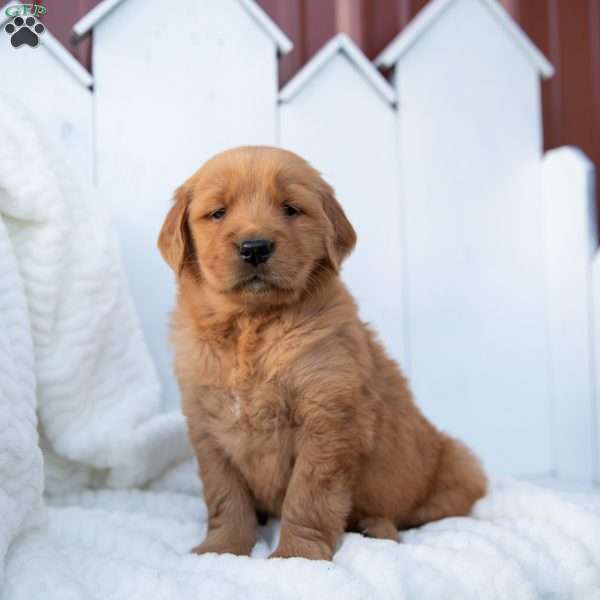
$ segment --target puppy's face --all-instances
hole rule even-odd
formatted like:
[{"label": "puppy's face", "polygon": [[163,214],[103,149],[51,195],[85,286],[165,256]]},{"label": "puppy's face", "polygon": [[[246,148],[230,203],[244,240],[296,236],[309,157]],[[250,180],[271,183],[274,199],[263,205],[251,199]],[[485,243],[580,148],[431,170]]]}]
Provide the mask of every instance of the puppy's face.
[{"label": "puppy's face", "polygon": [[334,196],[332,190],[306,162],[291,152],[269,147],[244,147],[227,151],[212,158],[176,191],[174,203],[161,230],[158,244],[163,256],[178,275],[189,274],[201,285],[206,285],[218,292],[245,303],[251,302],[288,303],[327,270],[336,270],[355,245],[355,233]]}]

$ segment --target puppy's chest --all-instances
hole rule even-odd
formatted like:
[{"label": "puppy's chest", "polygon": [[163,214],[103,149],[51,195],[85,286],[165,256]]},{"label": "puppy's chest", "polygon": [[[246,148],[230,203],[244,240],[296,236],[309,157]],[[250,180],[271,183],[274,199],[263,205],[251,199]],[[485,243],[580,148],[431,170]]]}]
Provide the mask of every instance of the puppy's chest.
[{"label": "puppy's chest", "polygon": [[196,393],[189,395],[193,404],[200,405],[203,428],[207,428],[223,450],[237,466],[252,490],[258,507],[274,514],[279,514],[286,487],[289,481],[302,425],[299,394],[294,382],[289,351],[284,353],[280,344],[246,345],[248,351],[234,353],[220,346],[205,349],[200,355],[194,375],[197,384]]},{"label": "puppy's chest", "polygon": [[254,434],[271,432],[293,426],[295,417],[295,399],[290,383],[289,371],[280,359],[279,344],[269,340],[262,340],[260,336],[247,335],[244,340],[217,348],[212,354],[213,360],[209,367],[205,362],[200,382],[206,390],[203,403],[206,411],[220,429],[227,431],[234,429],[241,433]]},{"label": "puppy's chest", "polygon": [[241,385],[238,380],[238,385],[223,387],[207,386],[203,395],[203,403],[206,414],[216,430],[229,436],[249,436],[268,435],[280,430],[292,427],[295,419],[293,402],[284,386],[274,382],[253,382],[253,385]]}]

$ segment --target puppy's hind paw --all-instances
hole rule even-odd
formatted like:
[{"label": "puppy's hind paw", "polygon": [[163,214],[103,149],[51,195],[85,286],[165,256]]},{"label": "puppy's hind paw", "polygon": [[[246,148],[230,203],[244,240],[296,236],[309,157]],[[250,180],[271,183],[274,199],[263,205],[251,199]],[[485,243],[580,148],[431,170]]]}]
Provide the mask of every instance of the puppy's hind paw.
[{"label": "puppy's hind paw", "polygon": [[367,517],[360,520],[358,524],[358,529],[364,536],[379,539],[385,539],[395,541],[399,541],[399,534],[395,525],[389,520],[382,517]]}]

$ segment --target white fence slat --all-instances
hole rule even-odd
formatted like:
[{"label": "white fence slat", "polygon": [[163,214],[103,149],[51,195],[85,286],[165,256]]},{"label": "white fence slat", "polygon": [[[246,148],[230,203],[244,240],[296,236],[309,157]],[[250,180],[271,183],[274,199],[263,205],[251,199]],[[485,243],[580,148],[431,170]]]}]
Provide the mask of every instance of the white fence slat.
[{"label": "white fence slat", "polygon": [[541,125],[538,69],[481,2],[452,1],[426,32],[403,54],[396,66],[394,80],[398,96],[399,169],[405,219],[408,296],[407,304],[411,383],[420,404],[438,425],[465,440],[477,451],[490,471],[499,474],[543,475],[553,469],[546,332],[541,189]]},{"label": "white fence slat", "polygon": [[314,165],[335,189],[337,197],[357,232],[358,242],[355,250],[342,268],[342,276],[356,299],[361,317],[372,324],[391,355],[405,366],[406,358],[403,303],[401,226],[395,163],[396,157],[395,115],[393,109],[344,51],[338,51],[323,64],[292,98],[280,105],[280,145],[301,155]]},{"label": "white fence slat", "polygon": [[156,363],[166,397],[172,403],[178,396],[171,363],[171,352],[167,342],[168,316],[175,303],[174,278],[156,250],[156,239],[169,206],[173,191],[212,155],[229,147],[244,144],[274,144],[277,94],[277,62],[275,42],[237,0],[225,0],[181,3],[173,13],[159,0],[127,0],[95,27],[93,59],[95,81],[98,185],[111,209],[122,247],[125,266],[150,350]]},{"label": "white fence slat", "polygon": [[[92,96],[90,90],[61,62],[52,53],[43,42],[34,48],[27,46],[15,48],[11,45],[7,35],[1,30],[2,37],[0,45],[0,64],[4,66],[2,81],[0,85],[0,94],[18,109],[29,115],[43,136],[59,149],[71,168],[76,170],[84,183],[88,184],[92,182],[93,161],[92,156]],[[50,44],[59,45],[49,32],[42,34]]]},{"label": "white fence slat", "polygon": [[593,395],[594,405],[592,428],[593,426],[592,437],[593,448],[595,452],[594,471],[594,482],[600,485],[600,251],[596,251],[592,261],[592,315],[593,343],[592,352],[594,379],[594,391]]},{"label": "white fence slat", "polygon": [[593,254],[597,246],[595,203],[593,188],[594,169],[592,164],[579,149],[565,147],[548,152],[544,158],[543,181],[546,222],[546,262],[548,290],[549,343],[553,400],[554,434],[556,473],[559,477],[592,480],[594,468],[594,447],[593,432],[594,411],[592,357],[592,333],[590,325],[592,314],[591,266]]}]

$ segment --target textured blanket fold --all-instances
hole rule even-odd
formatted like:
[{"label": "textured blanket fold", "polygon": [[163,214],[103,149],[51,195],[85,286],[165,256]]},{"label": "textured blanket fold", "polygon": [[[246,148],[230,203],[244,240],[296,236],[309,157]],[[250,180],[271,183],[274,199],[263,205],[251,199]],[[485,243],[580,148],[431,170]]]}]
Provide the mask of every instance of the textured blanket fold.
[{"label": "textured blanket fold", "polygon": [[265,559],[276,545],[279,527],[274,520],[261,528],[252,557],[190,555],[189,549],[200,542],[206,531],[207,514],[189,449],[181,415],[161,413],[160,388],[131,301],[110,227],[102,212],[102,199],[80,184],[51,147],[37,136],[34,124],[0,99],[0,418],[0,600],[63,600],[310,599],[521,599],[600,600],[600,494],[561,493],[517,481],[498,482],[476,506],[471,517],[448,519],[403,533],[401,543],[368,539],[352,533],[343,536],[332,563],[299,559]]},{"label": "textured blanket fold", "polygon": [[356,534],[345,534],[331,563],[298,559],[266,559],[276,545],[279,527],[274,521],[259,529],[259,538],[251,557],[205,555],[199,558],[188,552],[206,533],[206,508],[196,494],[178,492],[174,481],[193,481],[193,466],[188,464],[170,484],[156,483],[151,491],[92,491],[51,498],[48,530],[31,531],[8,562],[7,571],[12,599],[41,597],[51,584],[57,598],[145,599],[149,598],[222,600],[227,599],[322,599],[367,600],[415,599],[598,600],[600,596],[600,508],[593,498],[541,489],[530,484],[511,481],[497,483],[487,497],[478,503],[471,518],[448,519],[403,533],[401,543],[368,539]]},{"label": "textured blanket fold", "polygon": [[[11,541],[29,524],[38,522],[43,517],[42,496],[44,474],[47,492],[62,492],[101,483],[111,487],[142,484],[190,454],[180,414],[162,415],[159,383],[145,345],[120,264],[119,255],[98,198],[94,199],[57,155],[54,149],[37,135],[35,124],[0,98],[0,314],[0,561]],[[41,466],[43,446],[45,469]]]}]

